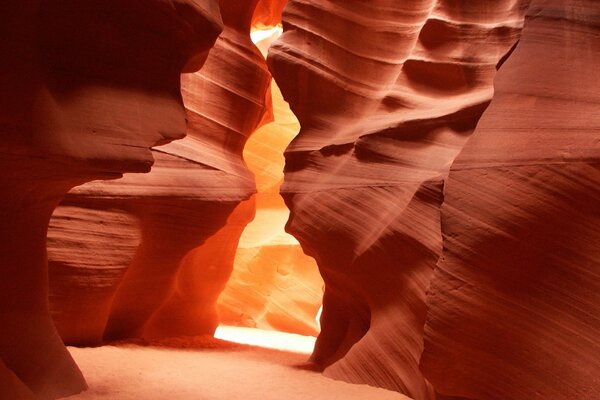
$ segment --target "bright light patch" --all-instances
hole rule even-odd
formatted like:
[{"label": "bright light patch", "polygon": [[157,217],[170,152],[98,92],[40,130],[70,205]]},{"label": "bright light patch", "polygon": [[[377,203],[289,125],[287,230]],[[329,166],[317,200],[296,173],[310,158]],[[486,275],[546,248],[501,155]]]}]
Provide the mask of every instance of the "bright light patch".
[{"label": "bright light patch", "polygon": [[287,208],[283,209],[269,208],[257,208],[254,220],[248,224],[241,237],[238,246],[240,248],[249,248],[267,246],[287,245],[288,246],[299,245],[298,239],[285,232],[284,228],[289,216],[289,211]]},{"label": "bright light patch", "polygon": [[256,44],[257,43],[263,40],[272,36],[276,38],[280,36],[283,31],[281,27],[274,27],[269,29],[259,30],[252,31],[250,35],[251,37],[252,42]]},{"label": "bright light patch", "polygon": [[309,354],[313,351],[316,338],[311,336],[302,336],[302,335],[250,328],[223,326],[219,326],[214,335],[215,338],[236,343],[251,345],[259,347],[286,351],[298,353]]}]

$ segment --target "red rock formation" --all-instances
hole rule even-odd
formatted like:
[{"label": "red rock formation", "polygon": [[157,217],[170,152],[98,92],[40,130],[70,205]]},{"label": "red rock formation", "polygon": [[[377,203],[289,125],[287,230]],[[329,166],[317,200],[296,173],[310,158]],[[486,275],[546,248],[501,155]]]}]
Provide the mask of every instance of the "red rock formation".
[{"label": "red rock formation", "polygon": [[600,398],[600,348],[598,344],[600,325],[600,121],[599,107],[600,80],[596,79],[600,56],[600,4],[595,1],[532,1],[520,43],[496,77],[494,98],[471,139],[453,165],[446,189],[442,217],[444,252],[438,264],[428,299],[429,309],[422,369],[441,393],[480,399],[550,399],[563,400]]},{"label": "red rock formation", "polygon": [[4,399],[19,400],[31,400],[36,399],[34,395],[13,372],[4,365],[0,359],[0,394]]},{"label": "red rock formation", "polygon": [[450,165],[470,135],[492,95],[492,81],[496,65],[516,41],[521,27],[523,14],[521,2],[501,2],[477,1],[464,5],[454,1],[408,1],[334,2],[321,0],[289,1],[284,11],[284,35],[270,50],[269,66],[303,128],[286,152],[285,182],[281,190],[292,213],[286,228],[299,239],[305,252],[315,257],[326,284],[321,331],[312,360],[325,367],[325,375],[354,382],[371,384],[403,392],[416,399],[433,398],[433,391],[419,371],[425,310],[425,292],[441,248],[439,209],[442,198],[441,186]]},{"label": "red rock formation", "polygon": [[[265,95],[271,80],[263,58],[249,38],[251,16],[256,2],[224,1],[220,2],[225,28],[200,73],[182,77],[182,92],[188,115],[188,136],[182,141],[153,149],[156,162],[151,173],[146,175],[129,175],[120,180],[87,184],[71,192],[65,204],[80,207],[87,216],[89,229],[110,215],[111,220],[106,222],[107,229],[129,237],[129,231],[140,229],[140,243],[134,255],[130,245],[123,242],[121,249],[112,249],[109,243],[97,243],[99,254],[113,253],[115,262],[110,263],[110,270],[89,254],[87,260],[70,259],[71,270],[56,269],[53,310],[63,337],[73,343],[98,343],[103,337],[109,339],[146,336],[192,335],[212,333],[217,325],[215,299],[225,283],[230,271],[211,272],[209,263],[187,265],[193,260],[197,262],[199,255],[185,256],[221,228],[237,205],[255,191],[254,179],[242,160],[242,149],[247,138],[261,122],[270,104]],[[253,210],[246,207],[237,224],[243,226],[253,217]],[[72,298],[91,299],[86,303],[81,301],[75,311]],[[79,227],[72,221],[69,235],[73,237]],[[56,248],[66,255],[74,250]]]},{"label": "red rock formation", "polygon": [[38,398],[53,398],[79,392],[86,387],[84,380],[58,335],[48,312],[48,286],[46,247],[46,232],[52,212],[64,194],[72,187],[92,179],[120,177],[123,171],[138,172],[147,171],[152,163],[151,146],[184,136],[185,123],[179,88],[179,75],[182,69],[191,70],[198,67],[221,29],[221,22],[212,2],[162,1],[135,2],[79,1],[25,1],[4,1],[0,6],[0,52],[3,61],[0,66],[0,155],[0,185],[3,189],[0,199],[0,358],[6,366],[0,374],[4,380],[7,376],[12,386],[1,387],[0,395],[10,397],[21,381]]},{"label": "red rock formation", "polygon": [[[235,35],[234,26],[245,30],[244,42],[248,40],[247,9],[245,22],[238,17],[225,20],[229,25],[197,78],[183,81],[184,98],[190,109],[189,137],[167,147],[211,166],[208,171],[204,165],[186,164],[175,158],[167,164],[160,154],[151,174],[142,176],[130,176],[117,182],[89,184],[72,191],[63,205],[71,207],[54,216],[56,231],[50,226],[50,248],[53,315],[63,338],[71,344],[96,344],[101,342],[110,312],[121,314],[121,321],[113,322],[128,331],[108,333],[107,337],[142,336],[149,338],[213,333],[218,321],[225,324],[284,330],[288,332],[317,335],[315,316],[321,303],[323,284],[313,259],[303,254],[296,240],[281,230],[289,213],[278,192],[283,176],[283,150],[298,132],[299,125],[275,86],[274,91],[275,120],[258,130],[247,144],[239,141],[251,133],[252,123],[257,124],[257,110],[252,104],[263,104],[270,111],[270,90],[264,103],[264,71],[255,76],[253,67],[240,62],[240,54],[231,51],[228,40]],[[127,272],[132,284],[124,283],[113,307],[113,297],[134,253],[132,246],[136,246],[137,218],[143,218],[143,210],[171,203],[171,208],[163,207],[162,223],[146,236],[147,261],[137,263],[137,275]],[[255,90],[250,106],[217,85],[211,91],[205,87],[207,82],[226,82],[234,93],[246,86],[247,90]],[[250,200],[242,202],[232,213],[230,208],[254,189],[254,183],[239,156],[243,145],[245,161],[255,175],[259,193]],[[267,47],[279,33],[271,31],[272,35],[257,44],[265,56]],[[236,248],[243,230],[253,217],[256,204],[258,217],[245,233],[240,248]],[[119,235],[121,246],[117,249],[104,239],[111,240],[109,235]],[[192,232],[199,227],[206,227],[210,217],[219,217],[211,227],[203,232]],[[219,320],[214,304],[227,281],[226,290],[218,300]],[[235,3],[229,13],[241,13],[241,3]],[[236,122],[235,132],[223,128]],[[161,187],[161,193],[153,196],[151,191]],[[274,116],[268,111],[262,122]],[[228,222],[214,234],[226,217]],[[83,248],[87,254],[77,253],[76,248]],[[216,117],[222,125],[209,122]],[[187,245],[181,237],[193,239]],[[169,244],[164,237],[176,239]],[[182,165],[175,170],[173,161]],[[180,250],[164,246],[180,246]],[[257,61],[253,53],[249,60]],[[147,217],[156,223],[157,217]],[[127,210],[120,213],[115,207]]]}]

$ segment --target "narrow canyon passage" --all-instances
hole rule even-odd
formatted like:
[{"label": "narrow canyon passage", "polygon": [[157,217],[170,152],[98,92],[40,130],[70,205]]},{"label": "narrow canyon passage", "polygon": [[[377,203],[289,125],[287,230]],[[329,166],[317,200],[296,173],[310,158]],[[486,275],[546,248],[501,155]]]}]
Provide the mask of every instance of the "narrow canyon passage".
[{"label": "narrow canyon passage", "polygon": [[[279,188],[283,180],[284,150],[300,130],[299,123],[284,100],[277,85],[272,80],[270,89],[273,108],[273,121],[262,126],[250,137],[244,149],[244,160],[256,177],[257,193],[247,202],[255,204],[256,210],[254,218],[246,227],[241,236],[235,257],[232,275],[218,301],[220,324],[271,329],[298,334],[315,336],[318,332],[315,319],[322,300],[322,283],[315,260],[304,254],[297,240],[283,230],[290,214],[279,193]],[[281,27],[270,30],[253,31],[253,39],[265,57],[270,44],[281,35]]]},{"label": "narrow canyon passage", "polygon": [[[239,218],[243,220],[249,209],[255,209],[254,219],[241,231],[230,277],[217,302],[220,326],[215,331],[215,340],[208,337],[187,337],[151,341],[151,346],[133,342],[104,346],[93,349],[69,347],[69,350],[87,378],[90,389],[82,394],[68,397],[72,399],[207,399],[296,399],[319,398],[324,391],[343,399],[404,399],[396,393],[372,387],[336,382],[322,376],[307,362],[319,330],[317,319],[323,296],[323,282],[314,259],[304,254],[297,240],[284,230],[290,213],[278,191],[283,180],[284,150],[299,131],[300,125],[273,80],[270,89],[273,108],[271,120],[254,132],[244,147],[244,160],[256,178],[257,193],[237,206],[224,226],[188,257],[195,260],[190,264],[207,262],[201,247],[220,249],[221,254],[212,256],[214,264],[231,262],[223,248],[230,248],[232,243],[223,245],[222,241],[232,240],[231,231],[239,231]],[[281,35],[281,27],[252,31],[252,39],[265,57],[270,44]]]},{"label": "narrow canyon passage", "polygon": [[600,78],[600,1],[587,0],[1,0],[0,9],[0,400],[103,400],[357,399],[388,400],[600,400]]},{"label": "narrow canyon passage", "polygon": [[[87,378],[91,389],[70,399],[161,399],[165,398],[196,399],[201,391],[202,399],[269,398],[303,399],[317,396],[326,388],[342,398],[353,399],[373,398],[382,399],[398,399],[398,394],[380,389],[329,381],[307,363],[320,329],[317,320],[323,297],[323,282],[314,259],[304,254],[297,240],[284,230],[290,213],[278,191],[283,180],[284,150],[300,130],[300,126],[273,79],[267,96],[273,109],[265,115],[263,125],[254,131],[244,146],[243,159],[256,180],[256,193],[236,206],[223,226],[200,246],[190,251],[183,259],[180,275],[193,279],[203,279],[207,276],[194,276],[193,269],[207,269],[204,265],[208,263],[221,273],[231,267],[231,274],[217,301],[219,324],[214,335],[217,340],[199,336],[168,339],[152,338],[142,341],[126,340],[115,346],[110,344],[93,349],[69,347],[69,350]],[[281,27],[264,27],[251,32],[251,38],[265,58],[269,47],[281,34]],[[158,331],[165,322],[151,317],[145,329]],[[265,374],[271,377],[272,385],[259,382]],[[251,222],[245,225],[253,211],[254,215]]]}]

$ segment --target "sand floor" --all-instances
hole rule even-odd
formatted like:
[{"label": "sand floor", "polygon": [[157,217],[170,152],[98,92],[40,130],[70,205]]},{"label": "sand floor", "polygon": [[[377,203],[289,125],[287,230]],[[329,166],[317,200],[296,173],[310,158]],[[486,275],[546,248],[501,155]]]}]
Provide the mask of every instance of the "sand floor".
[{"label": "sand floor", "polygon": [[232,343],[210,338],[181,338],[157,343],[126,343],[95,348],[68,348],[83,372],[90,387],[87,392],[67,398],[71,400],[105,399],[118,400],[150,400],[159,399],[182,400],[300,400],[313,399],[404,400],[409,398],[397,393],[364,385],[354,385],[329,379],[308,368],[307,354],[276,350]]}]

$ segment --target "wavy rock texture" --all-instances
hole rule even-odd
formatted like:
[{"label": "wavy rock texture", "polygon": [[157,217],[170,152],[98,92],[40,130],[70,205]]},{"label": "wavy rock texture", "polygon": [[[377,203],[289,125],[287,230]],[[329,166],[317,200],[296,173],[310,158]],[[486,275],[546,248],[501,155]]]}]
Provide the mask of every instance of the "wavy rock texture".
[{"label": "wavy rock texture", "polygon": [[[199,68],[223,26],[215,3],[208,1],[147,1],[142,4],[136,1],[4,1],[0,6],[0,54],[3,61],[0,66],[0,185],[3,189],[0,202],[0,358],[8,371],[9,386],[0,386],[0,396],[9,398],[25,386],[38,398],[54,398],[79,392],[87,388],[84,379],[61,341],[48,311],[48,278],[46,248],[46,234],[52,211],[70,188],[90,180],[120,177],[123,172],[147,172],[152,162],[151,146],[167,143],[184,135],[185,121],[179,86],[179,76],[182,71]],[[8,375],[1,371],[2,379]]]},{"label": "wavy rock texture", "polygon": [[[127,331],[111,333],[109,328],[106,337],[143,336],[149,338],[213,333],[217,323],[216,299],[228,282],[218,301],[218,321],[224,324],[281,330],[315,336],[318,332],[315,317],[321,304],[323,283],[313,259],[303,254],[297,241],[282,230],[289,213],[278,191],[283,177],[283,151],[299,130],[299,125],[277,88],[273,88],[273,116],[270,112],[271,91],[267,92],[266,101],[259,97],[265,76],[258,75],[254,104],[264,104],[267,112],[260,123],[275,118],[255,132],[246,144],[238,142],[239,137],[208,121],[212,114],[236,124],[246,124],[236,129],[247,135],[251,134],[252,121],[256,122],[256,110],[239,100],[224,104],[231,95],[224,91],[210,91],[206,102],[200,101],[207,92],[205,80],[228,82],[231,91],[240,92],[235,86],[248,85],[255,79],[249,66],[237,65],[234,72],[224,67],[239,64],[239,54],[220,51],[220,40],[195,82],[183,81],[184,101],[204,113],[203,117],[190,117],[189,136],[169,148],[186,148],[186,155],[192,154],[199,163],[210,159],[217,168],[207,171],[198,166],[183,163],[167,171],[161,153],[150,175],[130,176],[112,183],[90,184],[73,191],[53,218],[50,236],[53,314],[63,339],[70,344],[96,344],[102,342],[109,317],[120,306],[113,301],[119,284],[130,264],[140,240],[152,243],[144,246],[152,254],[138,263],[141,267],[133,283],[140,283],[137,289],[126,283],[122,285],[117,300],[132,303],[121,307],[119,320],[113,315],[113,326],[127,327]],[[140,219],[145,211],[170,202],[172,206],[161,211],[163,222],[140,239]],[[256,177],[257,194],[249,200],[236,204],[253,190],[254,183],[239,155],[242,146],[249,169]],[[281,31],[271,29],[257,45],[263,54]],[[204,233],[194,233],[192,229],[206,227],[211,217],[218,218]],[[167,247],[165,237],[173,238],[180,250]],[[199,179],[191,180],[190,173],[195,167]],[[256,218],[242,236],[243,231],[256,213]],[[152,197],[152,189],[160,187],[161,192]],[[225,174],[228,162],[236,167]],[[161,268],[150,272],[149,264]],[[187,244],[181,240],[186,237],[193,240]],[[169,300],[160,296],[168,291]],[[198,201],[184,197],[198,196]]]},{"label": "wavy rock texture", "polygon": [[492,97],[492,81],[498,63],[516,42],[523,22],[524,6],[519,2],[474,1],[467,5],[453,1],[408,1],[337,2],[320,0],[290,0],[284,11],[284,35],[270,50],[268,65],[303,129],[286,151],[285,182],[281,191],[292,213],[286,228],[299,240],[305,252],[316,259],[326,285],[321,331],[312,360],[324,366],[326,376],[398,390],[416,399],[433,398],[433,389],[423,378],[419,370],[425,312],[425,292],[441,249],[439,210],[442,198],[442,183],[454,158],[463,146]]},{"label": "wavy rock texture", "polygon": [[[182,77],[182,92],[187,111],[188,136],[179,142],[152,149],[156,162],[151,173],[144,175],[128,175],[119,180],[89,183],[69,193],[65,206],[78,207],[87,220],[85,229],[73,221],[68,228],[63,222],[63,231],[52,231],[51,235],[69,236],[72,243],[63,243],[70,247],[80,247],[94,239],[97,250],[87,255],[88,259],[77,260],[72,255],[72,249],[53,248],[52,257],[56,265],[70,263],[70,270],[55,269],[52,288],[54,316],[60,321],[61,335],[72,343],[97,343],[103,339],[207,334],[213,332],[217,324],[215,300],[227,280],[228,272],[213,272],[210,257],[219,252],[217,247],[205,254],[204,263],[188,263],[198,260],[199,254],[187,255],[219,230],[239,203],[255,191],[254,179],[242,160],[242,149],[248,137],[262,121],[270,103],[265,95],[271,80],[264,59],[249,37],[251,16],[257,1],[243,3],[221,0],[220,5],[225,28],[211,51],[201,72]],[[119,248],[79,233],[84,230],[95,236],[102,231],[95,228],[103,220],[112,236],[121,237]],[[245,226],[253,216],[253,210],[247,206],[234,224]],[[132,245],[139,228],[139,244],[133,253]],[[227,240],[218,245],[235,246],[236,241]],[[81,299],[76,309],[71,305],[74,298]],[[61,244],[53,238],[52,243]]]},{"label": "wavy rock texture", "polygon": [[595,399],[600,397],[600,349],[597,342],[600,329],[600,124],[599,104],[600,81],[594,79],[600,59],[600,4],[594,1],[532,1],[520,44],[498,73],[495,83],[496,94],[470,141],[452,166],[442,213],[444,248],[430,291],[423,369],[440,392],[480,399]]}]

